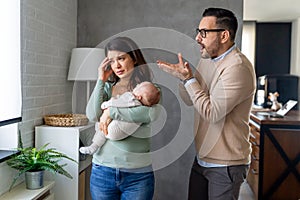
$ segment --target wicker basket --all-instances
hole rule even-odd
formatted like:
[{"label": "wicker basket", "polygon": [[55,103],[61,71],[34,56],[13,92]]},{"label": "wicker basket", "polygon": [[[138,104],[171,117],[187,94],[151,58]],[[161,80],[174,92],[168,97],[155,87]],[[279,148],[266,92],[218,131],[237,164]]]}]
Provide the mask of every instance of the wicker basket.
[{"label": "wicker basket", "polygon": [[88,122],[86,115],[82,114],[54,114],[52,115],[46,115],[44,116],[44,120],[46,125],[55,126],[65,127],[78,126],[82,126],[87,124]]}]

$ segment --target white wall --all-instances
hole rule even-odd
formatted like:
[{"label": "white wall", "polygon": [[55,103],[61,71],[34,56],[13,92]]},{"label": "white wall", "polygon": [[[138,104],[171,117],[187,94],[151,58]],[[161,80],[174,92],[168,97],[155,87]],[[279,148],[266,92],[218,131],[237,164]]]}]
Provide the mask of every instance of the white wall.
[{"label": "white wall", "polygon": [[[51,113],[62,113],[71,111],[71,107],[73,83],[67,80],[68,67],[71,49],[76,47],[77,23],[77,0],[21,0],[21,17],[22,23],[21,28],[22,38],[21,42],[22,54],[22,89],[23,95],[22,122],[20,125],[24,146],[30,146],[34,145],[34,126],[43,124],[43,115]],[[10,169],[6,163],[0,163],[0,195],[7,191],[12,180],[15,170]]]},{"label": "white wall", "polygon": [[242,37],[241,50],[247,57],[252,64],[255,69],[255,57],[256,33],[256,22],[254,21],[244,21],[243,24]]},{"label": "white wall", "polygon": [[291,54],[291,69],[290,73],[296,75],[300,76],[300,17],[292,22],[292,37],[291,46],[292,49]]},{"label": "white wall", "polygon": [[[290,73],[294,75],[296,75],[300,77],[300,17],[292,22],[292,33],[291,49],[292,47],[291,56],[291,69]],[[300,99],[300,91],[298,95],[298,99]],[[300,87],[300,81],[299,83],[299,89]]]}]

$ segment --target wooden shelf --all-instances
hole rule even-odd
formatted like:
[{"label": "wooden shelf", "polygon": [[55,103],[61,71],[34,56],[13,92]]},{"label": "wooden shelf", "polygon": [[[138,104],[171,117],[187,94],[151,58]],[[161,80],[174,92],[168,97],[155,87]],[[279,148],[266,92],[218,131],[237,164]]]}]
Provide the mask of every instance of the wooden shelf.
[{"label": "wooden shelf", "polygon": [[79,162],[79,173],[80,173],[84,170],[91,165],[92,161],[92,156],[90,155],[88,155],[86,159],[82,161]]},{"label": "wooden shelf", "polygon": [[26,189],[26,187],[25,182],[22,183],[13,188],[11,191],[6,193],[1,196],[0,195],[0,200],[34,200],[51,199],[48,197],[54,196],[51,191],[51,190],[54,186],[55,182],[53,181],[45,181],[44,183],[44,187],[40,189],[32,190],[30,190]]}]

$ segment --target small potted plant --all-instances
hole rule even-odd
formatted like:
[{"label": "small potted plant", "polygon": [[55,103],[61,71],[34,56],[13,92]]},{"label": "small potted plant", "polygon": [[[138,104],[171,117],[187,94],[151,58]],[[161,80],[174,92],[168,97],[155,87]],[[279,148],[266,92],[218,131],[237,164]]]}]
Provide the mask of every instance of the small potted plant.
[{"label": "small potted plant", "polygon": [[57,151],[53,148],[45,149],[49,143],[43,146],[39,149],[34,147],[20,148],[17,149],[19,152],[8,160],[7,163],[9,166],[19,171],[17,175],[14,178],[11,184],[10,189],[11,189],[17,180],[21,175],[25,174],[26,188],[29,189],[38,189],[43,187],[43,180],[44,170],[49,171],[53,173],[57,173],[65,176],[72,179],[73,177],[63,168],[68,164],[61,164],[60,161],[64,158],[68,159],[72,161],[77,162],[75,160],[62,153]]}]

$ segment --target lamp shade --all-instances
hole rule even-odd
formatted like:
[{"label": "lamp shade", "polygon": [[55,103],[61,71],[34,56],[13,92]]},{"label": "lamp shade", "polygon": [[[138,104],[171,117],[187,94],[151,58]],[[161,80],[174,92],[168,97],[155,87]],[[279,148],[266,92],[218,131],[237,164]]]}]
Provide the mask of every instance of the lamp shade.
[{"label": "lamp shade", "polygon": [[104,49],[96,48],[73,48],[72,51],[70,65],[69,67],[68,80],[84,81],[97,80],[98,76],[98,68],[100,64],[105,57],[105,54]]}]

